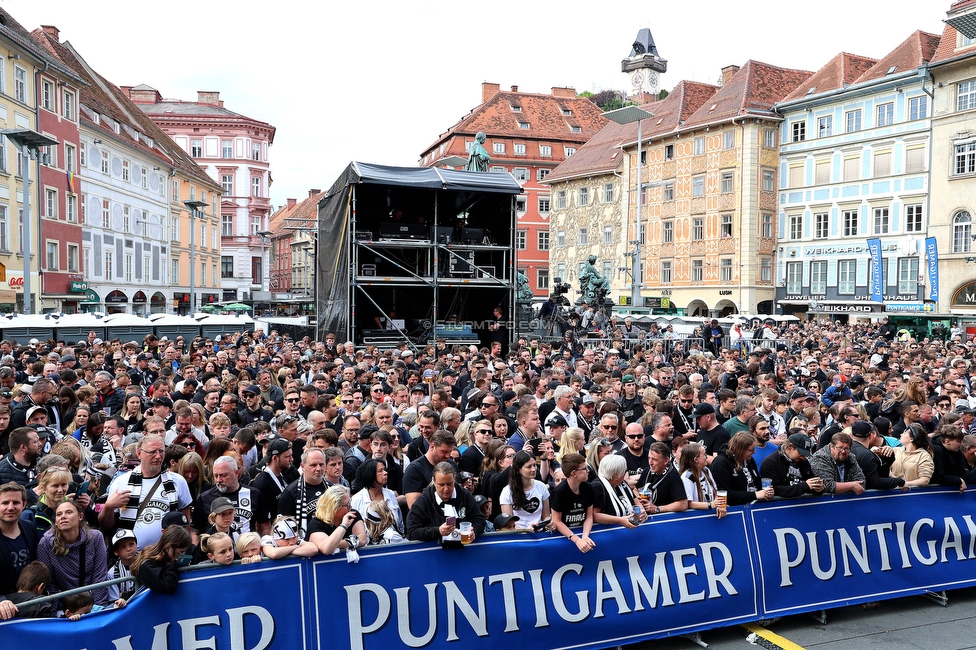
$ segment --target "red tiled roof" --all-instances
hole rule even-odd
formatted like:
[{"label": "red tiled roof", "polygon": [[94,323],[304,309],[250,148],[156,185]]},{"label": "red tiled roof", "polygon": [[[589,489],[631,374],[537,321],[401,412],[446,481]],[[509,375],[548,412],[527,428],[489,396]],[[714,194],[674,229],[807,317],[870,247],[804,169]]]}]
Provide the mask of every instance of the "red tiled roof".
[{"label": "red tiled roof", "polygon": [[811,72],[777,67],[765,63],[749,60],[739,71],[687,120],[682,130],[752,114],[767,117],[772,115],[772,107],[813,74]]},{"label": "red tiled roof", "polygon": [[857,84],[883,78],[889,74],[902,73],[913,70],[926,63],[931,61],[937,50],[941,36],[916,30],[911,36],[900,44],[857,79]]},{"label": "red tiled roof", "polygon": [[[550,182],[592,173],[608,173],[618,168],[622,158],[619,149],[622,144],[637,141],[637,123],[621,124],[610,122],[573,155],[554,169],[546,179]],[[697,82],[681,81],[665,99],[640,106],[646,110],[655,116],[647,119],[642,123],[642,138],[659,136],[676,130],[685,119],[700,107],[719,89],[715,86]]]},{"label": "red tiled roof", "polygon": [[[934,64],[939,63],[962,56],[976,54],[976,43],[962,48],[956,49],[957,37],[958,33],[955,28],[947,24],[944,29],[943,34],[938,47],[930,63]],[[965,2],[976,4],[976,0],[962,0]]]},{"label": "red tiled roof", "polygon": [[950,8],[949,12],[956,12],[968,8],[972,6],[976,6],[976,0],[957,0]]},{"label": "red tiled roof", "polygon": [[798,86],[795,90],[781,101],[786,102],[801,99],[808,94],[817,94],[842,88],[853,83],[869,69],[877,63],[877,59],[842,52],[837,55],[824,66]]},{"label": "red tiled roof", "polygon": [[[80,120],[93,130],[99,131],[114,139],[125,139],[127,145],[177,168],[189,177],[219,191],[219,185],[197,165],[193,159],[170,139],[154,122],[133,103],[123,91],[90,68],[69,42],[62,43],[53,35],[38,29],[31,34],[36,41],[88,84],[80,89]],[[150,147],[142,140],[138,141],[116,133],[113,128],[101,121],[95,123],[86,113],[85,108],[110,118],[139,132],[152,139],[156,146]]]},{"label": "red tiled roof", "polygon": [[[500,91],[496,93],[436,139],[429,147],[425,148],[421,157],[452,137],[463,134],[472,136],[482,131],[490,138],[516,138],[520,140],[542,140],[582,145],[600,130],[608,121],[602,114],[601,109],[588,99],[581,97],[567,97],[519,92]],[[573,126],[580,127],[579,133],[571,131]],[[519,123],[527,123],[529,128],[520,128]],[[513,105],[522,109],[517,112],[512,110]],[[571,115],[563,115],[564,110],[570,111]]]}]

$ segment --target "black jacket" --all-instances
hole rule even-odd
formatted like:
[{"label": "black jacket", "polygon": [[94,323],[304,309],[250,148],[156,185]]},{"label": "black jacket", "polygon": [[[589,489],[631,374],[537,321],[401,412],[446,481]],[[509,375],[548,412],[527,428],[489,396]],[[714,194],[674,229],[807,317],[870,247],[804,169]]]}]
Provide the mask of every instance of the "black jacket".
[{"label": "black jacket", "polygon": [[[427,486],[409,510],[406,522],[406,528],[407,538],[413,541],[438,541],[441,537],[438,528],[446,521],[441,507],[438,505],[434,486]],[[458,514],[457,519],[458,523],[465,521],[471,522],[475,535],[479,536],[484,532],[485,520],[471,493],[461,487],[455,486],[455,497],[445,503],[453,505]]]},{"label": "black jacket", "polygon": [[[734,459],[725,452],[721,450],[711,464],[710,468],[718,490],[727,490],[727,505],[742,505],[750,503],[756,499],[756,490],[761,489],[761,481],[758,469],[753,458],[749,458],[743,471],[737,468]],[[752,488],[749,489],[746,472],[750,473],[752,480]]]},{"label": "black jacket", "polygon": [[958,487],[962,481],[966,479],[966,469],[965,458],[960,451],[951,452],[943,446],[941,437],[933,439],[932,449],[934,460],[934,472],[930,483]]},{"label": "black jacket", "polygon": [[767,478],[772,480],[775,496],[783,498],[794,498],[813,493],[806,481],[815,476],[809,462],[806,458],[802,458],[797,462],[793,462],[783,453],[777,452],[768,456],[764,459],[760,469],[761,478]]},{"label": "black jacket", "polygon": [[905,485],[904,479],[888,477],[888,468],[884,466],[879,458],[856,439],[853,440],[851,452],[864,473],[866,480],[866,489],[897,489]]},{"label": "black jacket", "polygon": [[151,590],[164,594],[171,595],[175,593],[178,587],[179,577],[176,563],[171,561],[159,562],[152,560],[146,560],[139,568],[137,578],[140,583]]}]

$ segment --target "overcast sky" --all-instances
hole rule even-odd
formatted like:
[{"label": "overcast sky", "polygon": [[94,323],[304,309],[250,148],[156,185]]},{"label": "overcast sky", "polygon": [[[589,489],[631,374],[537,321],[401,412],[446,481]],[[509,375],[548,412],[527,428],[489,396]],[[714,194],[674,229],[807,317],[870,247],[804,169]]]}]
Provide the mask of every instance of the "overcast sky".
[{"label": "overcast sky", "polygon": [[2,0],[4,8],[29,30],[51,23],[103,77],[118,85],[149,84],[167,98],[195,100],[197,90],[219,91],[226,108],[272,124],[278,129],[270,153],[273,178],[272,201],[277,208],[288,198],[305,198],[310,188],[327,189],[351,160],[415,167],[424,148],[481,102],[481,82],[488,81],[530,92],[549,92],[552,86],[572,86],[578,91],[629,87],[619,67],[639,29],[648,26],[669,68],[660,85],[670,90],[682,79],[716,83],[721,67],[754,59],[780,66],[816,71],[841,50],[880,59],[917,29],[940,34],[951,0],[920,3],[906,0],[821,0],[816,3],[731,3],[726,0],[700,0],[696,3],[623,0],[611,3],[473,2],[294,2],[169,0],[165,3],[59,0]]}]

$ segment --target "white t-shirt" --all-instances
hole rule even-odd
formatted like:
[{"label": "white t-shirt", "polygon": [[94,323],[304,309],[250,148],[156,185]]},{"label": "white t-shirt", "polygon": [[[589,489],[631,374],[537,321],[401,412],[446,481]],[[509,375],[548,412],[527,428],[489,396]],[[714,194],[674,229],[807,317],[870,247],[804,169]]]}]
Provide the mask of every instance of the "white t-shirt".
[{"label": "white t-shirt", "polygon": [[[513,509],[513,514],[520,518],[515,523],[516,528],[521,529],[529,528],[542,520],[543,503],[548,501],[550,494],[547,485],[539,481],[535,480],[530,490],[524,493],[529,503],[528,510]],[[505,486],[501,492],[499,504],[504,505],[513,505],[512,494],[509,486]]]},{"label": "white t-shirt", "polygon": [[[139,550],[156,543],[162,535],[162,517],[169,512],[170,495],[163,494],[165,488],[162,482],[151,496],[148,503],[135,523],[133,531],[136,536]],[[174,472],[167,472],[168,476],[164,476],[164,481],[171,479],[176,489],[177,507],[180,511],[192,505],[192,498],[186,480],[180,475]],[[128,483],[131,472],[127,472],[116,477],[109,486],[109,495],[128,489]],[[146,495],[156,482],[157,477],[142,479],[140,495]]]}]

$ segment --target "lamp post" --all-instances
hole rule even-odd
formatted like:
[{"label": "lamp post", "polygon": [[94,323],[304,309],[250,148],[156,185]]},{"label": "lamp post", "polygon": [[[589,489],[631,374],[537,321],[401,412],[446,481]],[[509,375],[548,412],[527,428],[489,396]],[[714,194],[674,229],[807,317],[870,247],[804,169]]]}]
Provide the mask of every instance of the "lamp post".
[{"label": "lamp post", "polygon": [[642,120],[653,116],[654,114],[635,106],[627,106],[622,108],[602,113],[605,117],[619,124],[628,124],[636,122],[638,126],[637,145],[637,187],[636,210],[636,226],[633,252],[628,254],[632,256],[632,275],[631,308],[633,310],[638,307],[643,276],[641,269],[641,260],[642,248],[640,227],[641,227],[642,177],[641,171],[642,161]]},{"label": "lamp post", "polygon": [[188,200],[183,202],[186,207],[190,210],[190,281],[189,285],[190,297],[189,315],[192,317],[194,312],[195,300],[195,225],[194,218],[201,209],[207,205],[207,202],[196,200]]},{"label": "lamp post", "polygon": [[23,224],[21,231],[21,243],[24,256],[24,314],[32,314],[32,295],[31,266],[32,250],[30,203],[30,159],[38,156],[41,147],[56,145],[58,141],[29,129],[17,128],[13,129],[1,129],[0,133],[19,149],[19,154],[22,158],[23,196],[24,213]]}]

